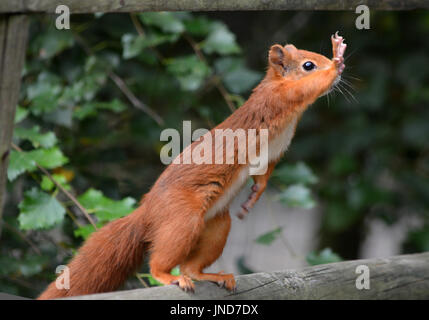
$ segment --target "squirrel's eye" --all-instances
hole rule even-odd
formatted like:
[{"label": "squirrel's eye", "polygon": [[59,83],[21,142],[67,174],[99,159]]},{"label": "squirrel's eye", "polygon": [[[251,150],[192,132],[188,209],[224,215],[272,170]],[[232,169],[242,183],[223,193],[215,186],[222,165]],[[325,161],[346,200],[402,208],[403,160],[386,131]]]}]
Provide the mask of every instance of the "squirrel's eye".
[{"label": "squirrel's eye", "polygon": [[303,66],[304,70],[309,71],[313,70],[316,67],[314,63],[310,61],[308,61],[304,63]]}]

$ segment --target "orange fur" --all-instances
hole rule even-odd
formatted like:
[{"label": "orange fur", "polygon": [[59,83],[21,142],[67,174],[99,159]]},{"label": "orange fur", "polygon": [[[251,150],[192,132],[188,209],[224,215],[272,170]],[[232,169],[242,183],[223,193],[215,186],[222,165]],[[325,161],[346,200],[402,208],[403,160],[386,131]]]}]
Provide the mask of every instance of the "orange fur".
[{"label": "orange fur", "polygon": [[[70,290],[58,290],[52,282],[38,299],[48,299],[116,290],[141,263],[145,252],[150,251],[150,266],[153,277],[165,284],[178,284],[183,290],[194,290],[192,279],[213,281],[231,290],[235,288],[235,281],[232,274],[215,274],[203,273],[204,269],[215,261],[222,253],[230,228],[230,215],[227,207],[233,195],[242,185],[237,186],[236,190],[228,189],[236,183],[247,164],[170,164],[142,200],[140,207],[128,216],[110,223],[96,232],[86,241],[70,264]],[[269,53],[269,66],[265,77],[244,104],[214,129],[269,129],[269,147],[282,149],[269,151],[274,153],[265,174],[253,176],[255,184],[252,188],[252,192],[239,215],[244,216],[259,198],[265,189],[268,180],[279,158],[289,144],[275,139],[284,135],[290,140],[295,130],[297,122],[305,109],[320,96],[330,90],[344,67],[342,55],[346,46],[339,52],[343,40],[336,37],[332,39],[334,55],[332,61],[318,54],[297,49],[292,45],[283,46],[277,45],[272,46]],[[226,206],[213,213],[211,217],[204,217],[220,198],[227,195]],[[317,67],[314,71],[305,71],[302,66],[305,61],[312,61]],[[181,276],[170,275],[171,268],[181,265]],[[189,148],[194,149],[202,140],[193,143]]]}]

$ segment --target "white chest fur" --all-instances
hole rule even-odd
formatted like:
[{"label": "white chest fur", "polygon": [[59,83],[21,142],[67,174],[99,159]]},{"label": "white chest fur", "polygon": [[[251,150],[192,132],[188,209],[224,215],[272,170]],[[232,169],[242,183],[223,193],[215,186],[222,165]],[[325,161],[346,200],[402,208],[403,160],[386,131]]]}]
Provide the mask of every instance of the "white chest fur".
[{"label": "white chest fur", "polygon": [[[232,199],[240,190],[244,185],[249,177],[249,167],[244,167],[240,172],[234,182],[225,190],[223,194],[213,205],[205,214],[205,220],[208,220],[215,216],[218,213],[222,212],[230,203]],[[268,157],[265,158],[267,162],[265,168],[266,168],[271,161],[276,160],[286,151],[290,144],[293,137],[298,119],[298,116],[290,122],[278,136],[271,140],[268,144]]]},{"label": "white chest fur", "polygon": [[286,151],[290,144],[295,132],[296,124],[297,126],[298,117],[295,117],[285,128],[279,135],[270,142],[268,148],[269,152],[268,156],[269,162],[278,159],[282,154],[282,153]]},{"label": "white chest fur", "polygon": [[222,212],[230,203],[233,197],[235,197],[238,192],[243,186],[246,182],[249,176],[249,171],[248,167],[244,167],[240,172],[238,176],[230,186],[226,189],[222,195],[206,213],[205,216],[205,220],[208,220],[213,217],[218,213]]}]

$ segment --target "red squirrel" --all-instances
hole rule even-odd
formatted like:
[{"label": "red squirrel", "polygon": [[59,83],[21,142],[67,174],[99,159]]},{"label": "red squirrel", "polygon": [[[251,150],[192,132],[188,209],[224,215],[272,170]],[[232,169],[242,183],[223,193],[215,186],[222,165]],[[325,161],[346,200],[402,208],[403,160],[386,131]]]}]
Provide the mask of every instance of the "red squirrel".
[{"label": "red squirrel", "polygon": [[[264,174],[250,175],[247,163],[217,164],[170,164],[160,176],[151,189],[143,198],[138,208],[129,215],[108,224],[92,234],[68,265],[70,273],[70,289],[57,289],[55,280],[37,299],[50,299],[112,291],[118,288],[141,264],[145,253],[150,253],[150,270],[153,277],[165,285],[175,284],[185,291],[194,291],[193,280],[209,280],[229,290],[235,290],[236,284],[233,274],[215,273],[204,273],[203,270],[217,260],[222,253],[230,228],[231,220],[228,207],[232,199],[244,185],[249,175],[254,181],[248,200],[242,205],[239,217],[245,216],[265,190],[269,178],[276,164],[289,145],[302,114],[317,98],[332,90],[344,69],[344,53],[347,46],[337,33],[331,37],[333,49],[333,60],[315,53],[298,49],[290,44],[283,46],[276,44],[269,49],[267,74],[245,103],[214,129],[268,129],[268,148],[267,169]],[[180,265],[180,275],[170,275],[171,269]],[[196,141],[190,145],[191,150],[200,143]]]}]

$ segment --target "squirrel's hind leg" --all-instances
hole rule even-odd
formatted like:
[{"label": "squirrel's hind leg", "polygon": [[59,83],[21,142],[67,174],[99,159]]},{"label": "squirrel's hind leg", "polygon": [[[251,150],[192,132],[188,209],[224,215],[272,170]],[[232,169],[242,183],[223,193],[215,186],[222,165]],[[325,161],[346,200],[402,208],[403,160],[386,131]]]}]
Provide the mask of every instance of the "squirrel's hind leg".
[{"label": "squirrel's hind leg", "polygon": [[171,270],[176,266],[182,263],[196,245],[204,228],[204,220],[202,215],[195,214],[188,217],[182,217],[176,220],[166,221],[159,230],[152,241],[151,255],[149,263],[152,276],[160,282],[166,285],[175,284],[185,291],[194,291],[194,285],[190,277],[183,275],[175,276],[170,274]]},{"label": "squirrel's hind leg", "polygon": [[230,230],[231,220],[228,210],[219,214],[207,221],[203,232],[197,244],[186,259],[180,266],[180,270],[184,275],[196,280],[205,280],[217,283],[219,286],[224,287],[229,290],[235,290],[236,284],[233,274],[213,273],[203,273],[204,269],[209,266],[219,258],[223,251]]}]

